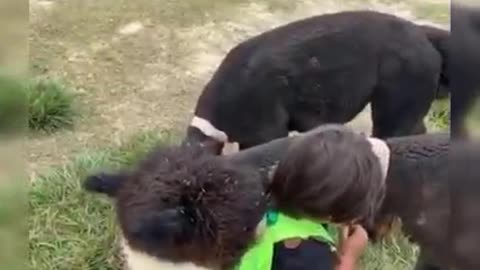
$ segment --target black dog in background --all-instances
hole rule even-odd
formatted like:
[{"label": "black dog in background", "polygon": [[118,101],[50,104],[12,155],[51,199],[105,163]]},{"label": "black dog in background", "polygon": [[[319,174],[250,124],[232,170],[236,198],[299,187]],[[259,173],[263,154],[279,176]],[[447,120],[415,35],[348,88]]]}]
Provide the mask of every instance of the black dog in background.
[{"label": "black dog in background", "polygon": [[236,142],[243,149],[289,135],[289,131],[305,132],[323,123],[344,123],[353,119],[368,103],[372,102],[373,135],[382,138],[424,133],[426,129],[423,120],[435,98],[445,97],[448,86],[446,60],[446,43],[450,34],[444,30],[428,26],[421,26],[395,16],[371,11],[351,11],[318,16],[291,23],[256,36],[234,47],[227,55],[203,91],[196,106],[195,115],[187,132],[187,142],[213,143],[213,151],[218,153],[225,142]]},{"label": "black dog in background", "polygon": [[[276,140],[229,156],[214,156],[180,147],[154,153],[134,172],[114,174],[97,174],[90,176],[86,183],[87,190],[109,194],[115,199],[124,236],[130,240],[131,247],[160,260],[180,263],[195,262],[200,265],[233,265],[254,238],[254,230],[266,208],[267,198],[260,189],[267,184],[269,176],[296,137],[290,137]],[[480,216],[478,210],[480,203],[480,183],[479,179],[480,145],[469,143],[450,145],[449,134],[426,134],[389,139],[385,140],[391,151],[389,168],[386,183],[386,195],[375,218],[374,226],[369,228],[372,236],[381,236],[383,228],[397,218],[401,220],[406,234],[421,247],[416,270],[445,270],[450,269],[471,270],[480,269],[480,257],[478,251],[480,240]],[[319,127],[301,136],[306,136],[332,127]],[[352,132],[344,127],[337,127],[342,132]],[[231,238],[232,231],[238,232],[238,237]],[[218,257],[219,244],[224,253]]]},{"label": "black dog in background", "polygon": [[465,118],[474,105],[478,95],[480,95],[480,12],[480,5],[473,6],[458,4],[452,4],[451,13],[452,36],[450,46],[450,56],[448,62],[452,93],[451,96],[451,114],[452,136],[457,137],[465,137],[467,133],[464,123]]}]

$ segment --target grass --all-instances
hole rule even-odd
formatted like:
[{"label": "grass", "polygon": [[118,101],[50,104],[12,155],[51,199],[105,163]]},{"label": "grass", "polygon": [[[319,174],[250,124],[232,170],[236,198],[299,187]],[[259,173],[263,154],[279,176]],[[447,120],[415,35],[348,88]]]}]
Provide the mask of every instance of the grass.
[{"label": "grass", "polygon": [[75,111],[73,105],[74,97],[69,89],[62,83],[56,80],[44,78],[41,78],[30,81],[28,89],[28,105],[29,111],[28,126],[30,130],[51,133],[64,128],[72,128],[74,123]]},{"label": "grass", "polygon": [[82,190],[81,183],[86,175],[101,168],[110,167],[127,166],[144,154],[148,149],[158,143],[167,143],[171,141],[169,133],[148,133],[135,137],[117,149],[87,152],[79,156],[68,165],[62,168],[58,168],[45,175],[40,177],[33,182],[29,194],[29,205],[30,209],[29,222],[29,269],[42,270],[64,270],[68,269],[83,270],[95,270],[120,269],[115,234],[116,228],[112,206],[106,199],[96,195],[88,194]]},{"label": "grass", "polygon": [[450,99],[446,99],[444,100],[439,100],[435,101],[432,105],[429,113],[426,120],[428,127],[431,131],[449,131],[450,123]]},{"label": "grass", "polygon": [[392,232],[393,233],[380,242],[369,247],[361,262],[362,269],[369,270],[408,270],[413,269],[418,252],[418,248],[410,242],[403,235],[398,228]]},{"label": "grass", "polygon": [[68,88],[63,84],[57,80],[42,78],[32,80],[28,78],[16,77],[9,75],[0,75],[0,134],[18,134],[24,131],[28,128],[31,131],[40,131],[50,133],[57,131],[61,129],[73,127],[74,122],[75,112],[73,105],[74,101],[74,97]]}]

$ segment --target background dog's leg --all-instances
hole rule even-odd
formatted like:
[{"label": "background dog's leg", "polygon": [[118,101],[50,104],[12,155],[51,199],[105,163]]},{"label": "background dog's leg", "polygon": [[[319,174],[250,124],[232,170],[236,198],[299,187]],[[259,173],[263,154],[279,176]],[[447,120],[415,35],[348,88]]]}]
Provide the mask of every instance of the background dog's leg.
[{"label": "background dog's leg", "polygon": [[[391,84],[384,86],[378,88],[372,102],[372,111],[373,129],[372,134],[374,137],[385,138],[398,136],[402,136],[425,133],[426,129],[423,120],[427,113],[434,99],[434,95],[435,83],[423,83],[424,87],[419,87],[419,90],[412,93],[403,90],[412,87],[407,83],[400,83],[397,85]],[[419,81],[418,85],[423,85]],[[399,92],[404,94],[399,96]]]}]

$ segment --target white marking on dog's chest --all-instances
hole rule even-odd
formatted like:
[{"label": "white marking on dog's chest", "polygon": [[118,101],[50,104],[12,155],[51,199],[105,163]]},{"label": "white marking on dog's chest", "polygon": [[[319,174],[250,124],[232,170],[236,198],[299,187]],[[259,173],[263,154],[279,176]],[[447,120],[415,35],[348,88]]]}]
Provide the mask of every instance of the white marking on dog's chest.
[{"label": "white marking on dog's chest", "polygon": [[239,151],[239,144],[236,142],[229,142],[228,135],[224,132],[220,130],[207,120],[198,116],[194,116],[190,124],[190,126],[194,127],[200,130],[203,134],[216,140],[220,142],[224,143],[222,151],[222,155],[226,155],[235,153]]},{"label": "white marking on dog's chest", "polygon": [[190,126],[194,127],[198,129],[204,134],[209,137],[213,138],[218,141],[220,142],[227,143],[228,141],[228,137],[226,133],[218,129],[206,119],[196,116],[194,116],[190,124]]},{"label": "white marking on dog's chest", "polygon": [[223,148],[222,151],[222,155],[226,155],[233,154],[239,152],[239,144],[236,142],[227,142],[229,143],[225,143]]},{"label": "white marking on dog's chest", "polygon": [[142,252],[136,251],[129,246],[124,239],[122,242],[122,248],[125,259],[128,268],[122,270],[213,270],[195,265],[192,263],[175,263],[165,260],[151,256]]},{"label": "white marking on dog's chest", "polygon": [[[227,134],[223,131],[217,128],[209,121],[203,118],[196,116],[194,116],[190,124],[190,126],[194,127],[200,130],[203,134],[225,144],[222,149],[222,155],[227,155],[236,153],[240,151],[240,147],[238,142],[230,142]],[[290,137],[302,134],[297,131],[291,131],[288,136]]]}]

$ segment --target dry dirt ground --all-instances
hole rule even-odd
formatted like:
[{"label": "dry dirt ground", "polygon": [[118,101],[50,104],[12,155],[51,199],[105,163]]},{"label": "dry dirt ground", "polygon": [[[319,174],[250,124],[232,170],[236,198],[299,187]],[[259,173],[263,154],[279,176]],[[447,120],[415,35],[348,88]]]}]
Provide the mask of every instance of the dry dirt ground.
[{"label": "dry dirt ground", "polygon": [[[30,0],[30,65],[34,74],[61,78],[70,85],[77,96],[76,105],[81,115],[73,130],[61,132],[50,136],[32,136],[27,143],[29,170],[32,176],[54,165],[60,165],[78,153],[87,149],[118,144],[132,135],[144,131],[171,129],[182,131],[191,117],[196,100],[204,85],[229,49],[241,40],[276,26],[307,16],[343,10],[362,9],[372,9],[392,13],[406,18],[447,27],[449,21],[448,0],[381,0],[375,1],[363,0],[261,0],[257,1],[225,0],[192,0],[188,1],[168,0],[52,0],[48,1]],[[363,113],[352,124],[362,130],[370,130],[369,113]]]}]

